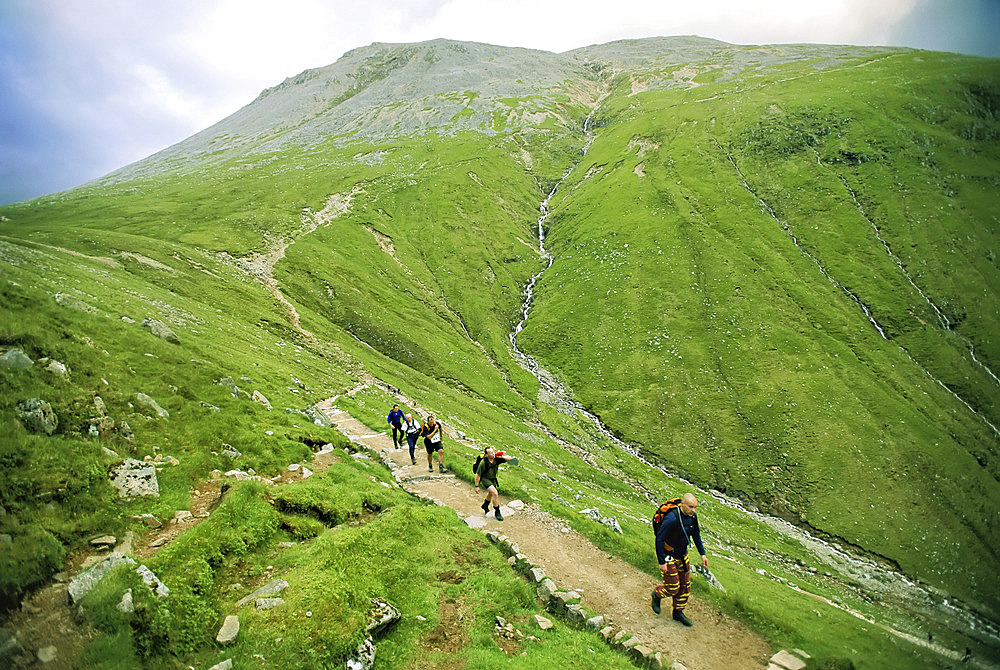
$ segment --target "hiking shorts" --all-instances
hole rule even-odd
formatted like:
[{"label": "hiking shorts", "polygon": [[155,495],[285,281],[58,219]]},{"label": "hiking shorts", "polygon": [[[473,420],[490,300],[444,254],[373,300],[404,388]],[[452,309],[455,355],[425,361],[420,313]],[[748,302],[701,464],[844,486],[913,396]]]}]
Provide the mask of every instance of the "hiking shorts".
[{"label": "hiking shorts", "polygon": [[440,451],[444,449],[441,442],[432,442],[430,439],[425,437],[424,439],[424,443],[426,451],[429,455],[436,451]]}]

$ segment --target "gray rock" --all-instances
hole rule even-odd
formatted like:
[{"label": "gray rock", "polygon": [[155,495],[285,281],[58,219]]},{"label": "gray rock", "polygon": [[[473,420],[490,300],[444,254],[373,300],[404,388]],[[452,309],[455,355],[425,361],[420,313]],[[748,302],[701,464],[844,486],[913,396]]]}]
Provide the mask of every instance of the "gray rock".
[{"label": "gray rock", "polygon": [[241,470],[234,469],[226,472],[225,471],[224,476],[227,477],[234,478],[240,481],[244,481],[253,479],[253,476],[250,474]]},{"label": "gray rock", "polygon": [[115,545],[117,541],[115,536],[108,535],[104,535],[92,539],[90,542],[91,545],[97,547],[110,547]]},{"label": "gray rock", "polygon": [[139,565],[136,569],[136,573],[141,577],[143,581],[158,597],[163,598],[169,596],[169,589],[146,565]]},{"label": "gray rock", "polygon": [[222,445],[223,449],[222,450],[222,454],[232,459],[238,458],[242,456],[241,452],[235,449],[229,444],[223,443]]},{"label": "gray rock", "polygon": [[128,324],[135,324],[136,322],[134,319],[124,314],[121,318],[122,321]]},{"label": "gray rock", "polygon": [[120,602],[117,606],[117,609],[125,613],[130,613],[134,612],[134,606],[133,597],[131,589],[127,589],[124,593]]},{"label": "gray rock", "polygon": [[259,598],[255,600],[255,608],[258,610],[267,610],[284,604],[284,600],[278,596],[274,598]]},{"label": "gray rock", "polygon": [[545,580],[546,576],[543,569],[536,567],[532,567],[528,572],[530,580],[534,583],[539,584]]},{"label": "gray rock", "polygon": [[111,480],[111,484],[118,492],[120,498],[130,498],[146,496],[159,497],[158,482],[156,476],[156,470],[154,466],[145,464],[135,459],[128,458],[114,470]]},{"label": "gray rock", "polygon": [[57,658],[57,651],[56,647],[52,645],[48,645],[38,650],[37,655],[38,660],[43,664],[47,664],[53,661]]},{"label": "gray rock", "polygon": [[164,409],[151,397],[144,393],[136,393],[135,397],[138,403],[152,410],[161,418],[169,418],[169,413]]},{"label": "gray rock", "polygon": [[225,386],[229,391],[231,395],[235,398],[239,398],[241,394],[240,390],[231,377],[224,377],[217,381],[217,384]]},{"label": "gray rock", "polygon": [[265,407],[268,411],[272,410],[271,404],[268,400],[263,394],[256,390],[252,393],[252,399]]},{"label": "gray rock", "polygon": [[4,628],[0,630],[0,661],[6,664],[10,664],[6,667],[13,667],[12,659],[23,654],[24,649],[21,643],[18,631],[12,628]]},{"label": "gray rock", "polygon": [[225,660],[209,668],[209,670],[232,670],[233,666],[233,662],[232,659],[225,659]]},{"label": "gray rock", "polygon": [[5,368],[11,370],[21,370],[29,368],[33,365],[33,361],[18,348],[14,348],[0,356],[0,368]]},{"label": "gray rock", "polygon": [[541,630],[546,630],[551,629],[553,625],[552,621],[540,615],[534,615],[534,620],[535,622]]},{"label": "gray rock", "polygon": [[18,402],[15,410],[18,417],[30,431],[52,435],[58,426],[58,419],[54,411],[49,403],[38,398],[33,398]]},{"label": "gray rock", "polygon": [[158,320],[146,318],[142,321],[141,326],[150,330],[153,335],[168,342],[176,344],[180,343],[178,336],[164,323]]},{"label": "gray rock", "polygon": [[102,417],[107,416],[107,412],[105,403],[100,396],[95,396],[94,399],[95,410],[98,417]]},{"label": "gray rock", "polygon": [[90,313],[95,313],[98,311],[95,308],[83,301],[68,294],[62,293],[56,293],[53,297],[57,304],[64,307]]},{"label": "gray rock", "polygon": [[45,370],[64,377],[68,377],[70,373],[70,369],[62,362],[54,360],[49,360],[45,366]]},{"label": "gray rock", "polygon": [[595,630],[600,630],[604,626],[605,620],[602,615],[597,615],[586,620],[585,625],[588,628]]},{"label": "gray rock", "polygon": [[785,650],[781,650],[771,657],[770,662],[786,670],[802,670],[806,667],[806,663],[796,656]]},{"label": "gray rock", "polygon": [[566,615],[568,620],[574,623],[578,623],[584,621],[586,617],[581,605],[575,603],[566,605]]},{"label": "gray rock", "polygon": [[144,513],[140,517],[143,522],[146,526],[150,528],[157,529],[161,528],[163,524],[157,517],[152,514]]},{"label": "gray rock", "polygon": [[312,420],[315,425],[331,428],[333,425],[332,421],[320,410],[315,407],[311,406],[305,409],[306,415]]},{"label": "gray rock", "polygon": [[347,670],[370,670],[374,664],[376,653],[374,641],[370,635],[362,641],[348,660],[346,664]]},{"label": "gray rock", "polygon": [[70,581],[67,590],[70,605],[75,605],[116,566],[126,564],[135,565],[135,560],[117,553],[112,553],[104,559],[94,564],[79,574]]},{"label": "gray rock", "polygon": [[399,610],[383,599],[379,598],[374,598],[370,600],[372,607],[369,613],[366,629],[370,635],[377,635],[399,620],[400,616]]},{"label": "gray rock", "polygon": [[552,596],[557,590],[557,588],[553,580],[549,578],[545,578],[538,586],[536,592],[539,598],[544,602],[548,602]]},{"label": "gray rock", "polygon": [[242,607],[254,600],[260,598],[267,596],[273,596],[280,593],[289,586],[288,582],[282,579],[275,579],[242,599],[237,603],[238,607]]},{"label": "gray rock", "polygon": [[234,642],[239,632],[240,624],[237,615],[228,615],[225,619],[223,624],[217,635],[216,640],[220,645],[229,645]]}]

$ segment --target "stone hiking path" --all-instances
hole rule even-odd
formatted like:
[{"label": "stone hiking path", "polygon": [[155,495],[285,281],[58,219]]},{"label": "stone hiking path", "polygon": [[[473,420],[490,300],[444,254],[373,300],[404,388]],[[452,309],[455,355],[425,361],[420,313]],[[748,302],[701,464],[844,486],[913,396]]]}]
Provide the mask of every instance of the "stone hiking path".
[{"label": "stone hiking path", "polygon": [[[774,649],[742,623],[704,603],[695,594],[685,610],[696,625],[689,629],[671,619],[669,600],[663,600],[663,612],[658,616],[651,611],[650,595],[657,582],[654,578],[603,551],[558,519],[529,503],[517,511],[506,506],[510,498],[500,491],[502,522],[490,515],[484,516],[480,506],[486,496],[476,494],[473,486],[455,477],[450,468],[470,468],[472,463],[468,450],[479,451],[472,443],[446,436],[444,447],[446,473],[438,474],[436,459],[434,473],[428,472],[426,454],[421,439],[417,444],[415,465],[411,464],[407,446],[395,450],[390,434],[376,433],[345,411],[337,410],[329,399],[317,405],[343,434],[353,441],[383,455],[396,466],[396,478],[408,492],[437,501],[453,509],[472,526],[501,533],[517,544],[530,563],[541,567],[560,589],[576,591],[582,595],[582,605],[604,616],[609,623],[638,637],[642,644],[662,653],[664,668],[676,661],[689,670],[768,668]],[[467,448],[455,449],[456,442]],[[654,561],[650,540],[650,560]]]}]

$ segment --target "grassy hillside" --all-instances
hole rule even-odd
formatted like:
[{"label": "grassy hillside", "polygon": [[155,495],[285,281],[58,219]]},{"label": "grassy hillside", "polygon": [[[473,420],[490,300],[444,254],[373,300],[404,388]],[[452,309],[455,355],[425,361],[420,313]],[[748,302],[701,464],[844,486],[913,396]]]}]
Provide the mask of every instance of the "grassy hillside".
[{"label": "grassy hillside", "polygon": [[[569,77],[531,92],[526,79],[500,80],[450,93],[417,83],[419,104],[430,107],[420,128],[396,127],[374,110],[410,76],[483,56],[484,45],[375,45],[340,64],[290,80],[239,113],[255,131],[231,139],[222,126],[96,183],[0,210],[0,346],[69,364],[68,379],[41,368],[0,372],[1,532],[12,537],[12,552],[1,566],[4,606],[14,606],[97,534],[144,529],[131,515],[149,512],[165,519],[187,506],[212,469],[231,469],[223,442],[244,453],[239,465],[270,477],[338,435],[297,412],[338,393],[340,406],[379,430],[396,388],[480,444],[509,445],[525,457],[504,481],[510,495],[536,502],[617,555],[652,573],[648,502],[687,487],[617,448],[581,418],[560,413],[539,399],[539,382],[514,362],[506,338],[520,317],[523,286],[544,265],[534,236],[539,204],[568,168],[577,165],[553,198],[546,245],[557,260],[541,279],[520,347],[536,357],[615,433],[699,486],[717,489],[934,586],[928,611],[823,557],[770,523],[702,496],[703,522],[727,594],[696,593],[743,617],[773,642],[860,667],[932,667],[941,659],[880,626],[988,653],[992,638],[926,613],[955,597],[996,619],[997,510],[998,386],[980,364],[1000,366],[996,337],[996,62],[919,52],[824,47],[728,48],[720,43],[652,41],[575,51],[547,77]],[[492,568],[499,556],[441,514],[382,486],[387,472],[346,458],[285,514],[263,501],[300,494],[247,484],[232,488],[220,511],[151,565],[180,597],[151,604],[141,626],[113,613],[124,575],[86,607],[101,636],[86,653],[124,666],[208,663],[217,622],[231,604],[231,581],[263,581],[267,564],[310,584],[299,603],[341,623],[335,631],[259,613],[236,657],[272,652],[268,629],[282,630],[291,668],[335,661],[359,641],[368,596],[381,595],[429,622],[411,621],[391,635],[385,668],[436,662],[419,654],[445,598],[473,613],[459,652],[480,665],[501,658],[488,640],[493,613],[532,611],[524,585]],[[481,565],[458,587],[416,575],[404,586],[376,569],[365,577],[326,556],[352,552],[374,567],[402,534],[413,533],[431,560]],[[105,476],[116,460],[102,446],[127,456],[173,455],[181,464],[160,471],[161,498],[120,504]],[[262,108],[298,109],[298,93],[348,73],[359,83],[350,97],[329,83],[330,105],[350,104],[372,134],[337,135],[309,103],[300,117],[268,118]],[[588,654],[589,634],[568,630],[527,658],[539,667],[555,657],[612,667],[623,660]],[[50,401],[60,421],[53,436],[32,434],[14,417],[17,402],[36,396]],[[117,427],[126,420],[136,439],[86,437],[100,395]],[[597,98],[596,71],[611,92],[596,113],[596,141],[584,157],[582,123]],[[137,323],[151,316],[175,329],[181,344],[160,341]],[[622,536],[576,513],[589,505],[619,518]],[[881,623],[875,627],[788,587],[789,582]],[[95,308],[90,314],[56,304],[55,293],[67,293]],[[139,391],[154,397],[171,415],[160,419],[136,401]],[[496,49],[485,57],[516,64],[533,55]],[[271,400],[273,412],[248,398],[255,389]],[[448,458],[471,460],[471,451],[456,445]],[[502,595],[494,608],[483,601],[483,588]],[[244,392],[235,398],[222,380],[227,376]],[[682,61],[691,48],[707,61]]]},{"label": "grassy hillside", "polygon": [[[658,89],[636,94],[624,76],[601,109],[599,139],[556,199],[547,242],[557,261],[539,284],[537,304],[520,342],[567,381],[578,397],[622,437],[655,453],[678,472],[898,563],[905,571],[996,609],[998,474],[998,383],[967,353],[970,346],[985,365],[994,365],[999,272],[989,250],[997,246],[996,199],[984,191],[1000,170],[993,103],[999,84],[997,63],[944,55],[904,53],[847,60],[826,68],[809,61],[770,67],[743,77],[680,90]],[[867,306],[883,337],[858,303]]]}]

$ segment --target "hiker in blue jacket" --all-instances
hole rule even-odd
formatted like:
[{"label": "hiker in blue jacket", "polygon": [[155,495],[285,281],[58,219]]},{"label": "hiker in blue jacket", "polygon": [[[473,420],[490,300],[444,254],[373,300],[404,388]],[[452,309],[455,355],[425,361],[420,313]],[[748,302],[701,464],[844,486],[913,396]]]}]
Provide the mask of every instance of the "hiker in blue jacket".
[{"label": "hiker in blue jacket", "polygon": [[673,606],[673,619],[687,626],[693,626],[692,622],[684,613],[690,592],[690,562],[688,556],[689,541],[693,540],[701,556],[702,566],[707,569],[708,559],[700,535],[700,529],[696,512],[698,502],[692,493],[686,493],[678,506],[664,517],[655,537],[655,550],[663,582],[653,591],[651,607],[659,615],[661,599],[668,596],[672,596]]},{"label": "hiker in blue jacket", "polygon": [[398,448],[402,446],[405,434],[402,425],[404,414],[399,408],[398,404],[394,404],[391,411],[387,416],[387,423],[392,426],[392,436],[394,447]]}]

